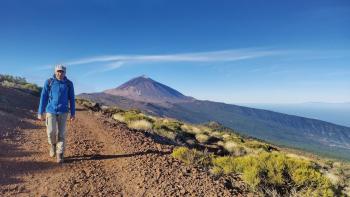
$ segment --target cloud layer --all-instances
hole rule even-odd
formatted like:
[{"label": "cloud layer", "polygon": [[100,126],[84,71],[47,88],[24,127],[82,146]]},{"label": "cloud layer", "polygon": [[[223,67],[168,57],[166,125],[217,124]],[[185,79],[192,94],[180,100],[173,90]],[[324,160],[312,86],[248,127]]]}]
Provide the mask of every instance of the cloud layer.
[{"label": "cloud layer", "polygon": [[[96,73],[104,72],[113,70],[121,67],[127,64],[138,63],[138,64],[145,63],[177,62],[194,62],[192,63],[201,62],[231,62],[236,61],[276,55],[284,53],[284,52],[275,50],[253,49],[238,49],[234,50],[223,50],[219,51],[199,52],[189,53],[167,54],[140,55],[135,54],[131,55],[108,55],[82,58],[80,59],[72,60],[62,63],[68,66],[74,66],[97,63],[101,65],[97,69],[85,74],[90,75]],[[47,69],[52,68],[52,66],[44,66],[40,69]]]}]

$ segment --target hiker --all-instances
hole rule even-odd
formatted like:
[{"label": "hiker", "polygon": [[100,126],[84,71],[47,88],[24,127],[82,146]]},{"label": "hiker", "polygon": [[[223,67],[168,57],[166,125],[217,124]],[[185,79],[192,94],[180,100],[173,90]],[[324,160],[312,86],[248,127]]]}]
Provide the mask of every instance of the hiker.
[{"label": "hiker", "polygon": [[55,72],[52,78],[47,79],[42,90],[38,112],[38,120],[44,120],[43,116],[46,111],[46,122],[48,141],[50,147],[49,153],[50,157],[55,157],[57,154],[57,162],[62,164],[64,160],[63,156],[65,147],[65,140],[66,122],[69,110],[68,107],[68,102],[70,106],[70,121],[75,121],[75,99],[73,83],[66,77],[66,68],[62,65],[56,65],[55,68]]}]

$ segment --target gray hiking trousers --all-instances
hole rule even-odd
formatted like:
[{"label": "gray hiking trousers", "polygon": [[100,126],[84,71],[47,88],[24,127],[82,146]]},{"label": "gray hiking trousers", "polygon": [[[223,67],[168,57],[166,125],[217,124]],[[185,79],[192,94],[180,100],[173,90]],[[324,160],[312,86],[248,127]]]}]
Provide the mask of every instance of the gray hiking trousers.
[{"label": "gray hiking trousers", "polygon": [[68,113],[58,114],[54,114],[46,113],[46,123],[48,139],[48,143],[51,145],[56,144],[56,153],[59,154],[64,153],[65,143],[65,134],[67,117]]}]

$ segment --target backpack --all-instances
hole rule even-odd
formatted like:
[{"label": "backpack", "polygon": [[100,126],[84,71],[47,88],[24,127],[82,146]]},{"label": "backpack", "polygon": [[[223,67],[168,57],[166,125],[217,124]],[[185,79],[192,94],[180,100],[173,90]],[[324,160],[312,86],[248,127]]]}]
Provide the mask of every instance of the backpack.
[{"label": "backpack", "polygon": [[[53,78],[49,78],[48,81],[48,92],[50,96],[51,90],[52,83],[54,79]],[[68,84],[67,82],[68,89],[68,93],[71,87],[70,79],[69,81],[67,78]]]}]

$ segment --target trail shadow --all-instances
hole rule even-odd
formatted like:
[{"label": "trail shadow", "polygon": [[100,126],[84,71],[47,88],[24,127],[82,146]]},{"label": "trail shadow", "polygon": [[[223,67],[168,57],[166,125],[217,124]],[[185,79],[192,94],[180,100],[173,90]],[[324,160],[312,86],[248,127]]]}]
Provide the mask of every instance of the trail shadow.
[{"label": "trail shadow", "polygon": [[11,144],[1,141],[0,142],[0,186],[6,186],[4,185],[23,183],[22,179],[18,177],[32,173],[38,172],[56,167],[53,162],[35,161],[31,161],[21,160],[21,158],[29,157],[37,152],[24,151],[19,145],[15,144]]},{"label": "trail shadow", "polygon": [[[35,160],[35,155],[37,155],[38,148],[32,151],[25,145],[28,139],[26,136],[26,131],[33,129],[41,130],[44,126],[44,124],[39,125],[32,121],[36,119],[36,112],[40,98],[14,88],[5,88],[0,86],[0,187],[0,194],[6,194],[6,190],[1,190],[8,185],[13,184],[24,183],[22,178],[31,174],[56,167],[58,165],[53,165],[53,162],[45,161],[39,161]],[[37,148],[37,146],[28,146],[31,147]]]},{"label": "trail shadow", "polygon": [[88,109],[82,108],[76,108],[76,111],[88,111]]},{"label": "trail shadow", "polygon": [[125,154],[107,155],[94,154],[77,156],[73,156],[65,157],[64,163],[70,163],[78,161],[91,160],[102,160],[115,159],[120,158],[137,156],[150,154],[165,155],[171,154],[171,151],[162,151],[152,150],[148,150],[143,152],[138,152]]},{"label": "trail shadow", "polygon": [[[38,153],[39,152],[34,152],[24,151],[20,149],[20,145],[16,144],[10,144],[3,142],[0,140],[0,163],[1,161],[6,158],[17,157],[29,157],[30,155]],[[0,166],[1,166],[1,162],[0,164]]]},{"label": "trail shadow", "polygon": [[27,175],[34,172],[41,171],[53,168],[57,165],[53,162],[49,162],[31,161],[0,161],[0,168],[2,168],[0,175],[0,186],[6,185],[13,184],[23,183],[24,181],[20,178],[18,178],[18,176],[23,175]]}]

